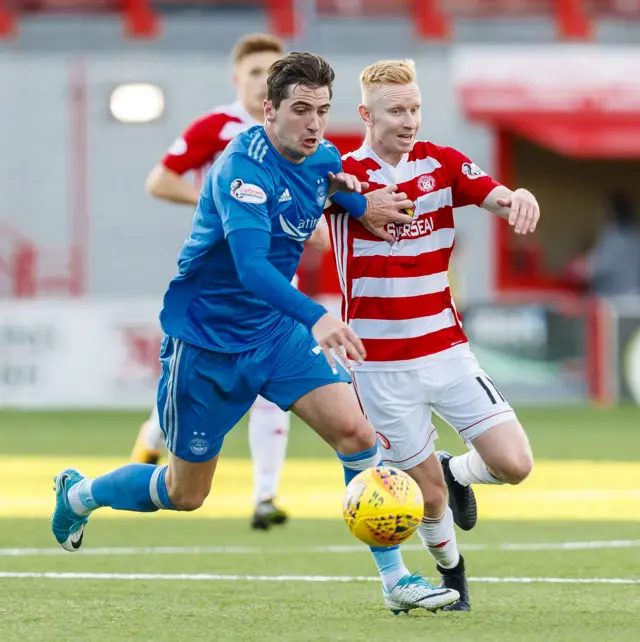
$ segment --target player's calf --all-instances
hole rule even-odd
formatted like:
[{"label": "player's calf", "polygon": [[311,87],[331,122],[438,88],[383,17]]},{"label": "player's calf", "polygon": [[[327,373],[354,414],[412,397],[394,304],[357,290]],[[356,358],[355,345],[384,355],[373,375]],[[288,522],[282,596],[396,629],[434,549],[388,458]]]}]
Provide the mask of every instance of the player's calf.
[{"label": "player's calf", "polygon": [[166,477],[167,494],[171,503],[176,510],[189,512],[196,510],[202,506],[209,494],[218,459],[217,455],[209,461],[197,463],[184,460],[177,457],[169,452],[169,465]]},{"label": "player's calf", "polygon": [[202,493],[190,491],[191,490],[177,488],[173,490],[173,492],[169,493],[169,498],[176,511],[192,512],[200,508],[208,495],[208,493]]},{"label": "player's calf", "polygon": [[[447,504],[448,495],[446,485],[444,480],[437,480],[426,484],[418,482],[422,492],[424,503],[424,516],[430,518],[434,518],[442,515]],[[410,475],[412,471],[407,471]]]},{"label": "player's calf", "polygon": [[434,452],[428,458],[413,468],[407,471],[417,482],[421,490],[425,504],[425,513],[421,524],[418,533],[424,545],[435,560],[442,568],[454,568],[459,562],[460,556],[458,550],[456,536],[451,509],[447,506],[447,489],[439,461]]}]

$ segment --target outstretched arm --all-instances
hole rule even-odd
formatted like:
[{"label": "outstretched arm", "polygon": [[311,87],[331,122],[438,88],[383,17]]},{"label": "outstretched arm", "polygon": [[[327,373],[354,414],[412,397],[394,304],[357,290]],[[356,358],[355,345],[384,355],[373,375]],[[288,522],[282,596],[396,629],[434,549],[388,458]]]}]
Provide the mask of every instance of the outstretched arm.
[{"label": "outstretched arm", "polygon": [[160,199],[179,204],[197,205],[199,198],[199,189],[183,177],[187,172],[198,169],[212,160],[217,152],[225,146],[220,139],[220,128],[223,122],[219,116],[206,116],[193,122],[171,146],[159,164],[150,171],[145,184],[146,192]]},{"label": "outstretched arm", "polygon": [[178,204],[197,205],[199,198],[199,190],[191,183],[177,173],[169,169],[162,164],[158,164],[152,169],[147,178],[145,185],[147,193],[157,198]]},{"label": "outstretched arm", "polygon": [[319,319],[327,313],[324,307],[316,303],[292,286],[285,276],[267,260],[270,246],[271,236],[269,232],[257,229],[239,229],[229,233],[227,238],[240,280],[243,286],[255,296],[266,302],[286,315],[295,319],[307,327],[312,328]]},{"label": "outstretched arm", "polygon": [[536,199],[531,192],[523,188],[513,191],[501,185],[492,190],[482,203],[481,207],[507,220],[514,229],[516,234],[526,235],[535,231],[540,215],[540,209]]}]

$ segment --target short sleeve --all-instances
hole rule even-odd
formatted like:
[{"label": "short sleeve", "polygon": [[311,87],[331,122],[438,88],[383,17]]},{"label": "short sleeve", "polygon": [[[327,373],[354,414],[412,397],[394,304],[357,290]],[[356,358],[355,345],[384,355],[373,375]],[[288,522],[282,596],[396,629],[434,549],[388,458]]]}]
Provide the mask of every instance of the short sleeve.
[{"label": "short sleeve", "polygon": [[485,172],[462,153],[450,147],[446,147],[442,149],[444,163],[451,182],[453,207],[463,207],[469,205],[481,205],[492,190],[500,185],[489,176]]},{"label": "short sleeve", "polygon": [[335,145],[329,141],[323,138],[322,144],[327,150],[327,157],[328,170],[335,174],[342,171],[342,160],[339,152]]},{"label": "short sleeve", "polygon": [[269,171],[264,165],[242,153],[234,152],[218,167],[209,175],[213,183],[213,198],[222,222],[225,238],[230,232],[241,229],[257,229],[271,232],[271,226],[268,203],[274,192],[273,179]]},{"label": "short sleeve", "polygon": [[200,168],[206,164],[213,161],[214,157],[227,145],[220,140],[220,130],[223,123],[218,119],[209,116],[197,120],[183,132],[182,136],[175,140],[163,158],[162,163],[166,168],[180,175]]}]

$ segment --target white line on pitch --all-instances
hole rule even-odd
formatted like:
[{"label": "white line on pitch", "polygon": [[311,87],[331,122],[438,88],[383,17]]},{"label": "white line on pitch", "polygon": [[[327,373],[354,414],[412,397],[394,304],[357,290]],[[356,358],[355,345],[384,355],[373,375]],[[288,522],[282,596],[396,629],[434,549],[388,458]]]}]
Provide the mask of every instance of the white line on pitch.
[{"label": "white line on pitch", "polygon": [[[355,545],[268,547],[232,546],[193,546],[187,547],[173,546],[151,547],[102,547],[84,548],[79,552],[83,555],[113,556],[142,555],[240,555],[257,554],[326,553],[336,554],[366,552],[367,548],[363,545]],[[506,551],[546,551],[633,548],[640,547],[640,540],[611,540],[607,541],[595,541],[548,543],[509,543],[497,545],[471,544],[463,544],[459,547],[464,551],[485,551],[489,550]],[[0,557],[19,557],[65,555],[66,551],[60,548],[0,548]],[[423,550],[423,545],[403,545],[403,550]]]},{"label": "white line on pitch", "polygon": [[[357,582],[380,582],[379,577],[363,576],[319,576],[287,575],[273,576],[251,575],[186,574],[151,574],[101,573],[88,573],[70,572],[66,573],[46,572],[0,572],[0,579],[48,579],[75,580],[82,579],[86,580],[165,581],[169,580],[196,581],[249,581],[280,582],[340,582],[344,583]],[[623,585],[640,584],[640,579],[612,578],[559,578],[537,577],[470,577],[468,581],[476,583],[537,583],[572,584],[618,584]]]}]

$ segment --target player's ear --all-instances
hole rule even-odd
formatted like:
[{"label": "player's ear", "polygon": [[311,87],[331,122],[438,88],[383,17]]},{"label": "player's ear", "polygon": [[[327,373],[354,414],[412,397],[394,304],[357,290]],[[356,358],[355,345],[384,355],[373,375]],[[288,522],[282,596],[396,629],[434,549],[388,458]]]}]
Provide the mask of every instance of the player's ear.
[{"label": "player's ear", "polygon": [[264,109],[265,119],[270,122],[273,122],[275,119],[275,113],[276,111],[273,105],[272,101],[265,99],[264,102]]},{"label": "player's ear", "polygon": [[359,113],[361,118],[366,125],[371,125],[372,123],[371,112],[367,106],[361,103],[358,108]]},{"label": "player's ear", "polygon": [[238,67],[239,66],[235,65],[233,66],[232,81],[234,87],[238,88],[239,82],[239,74]]}]

